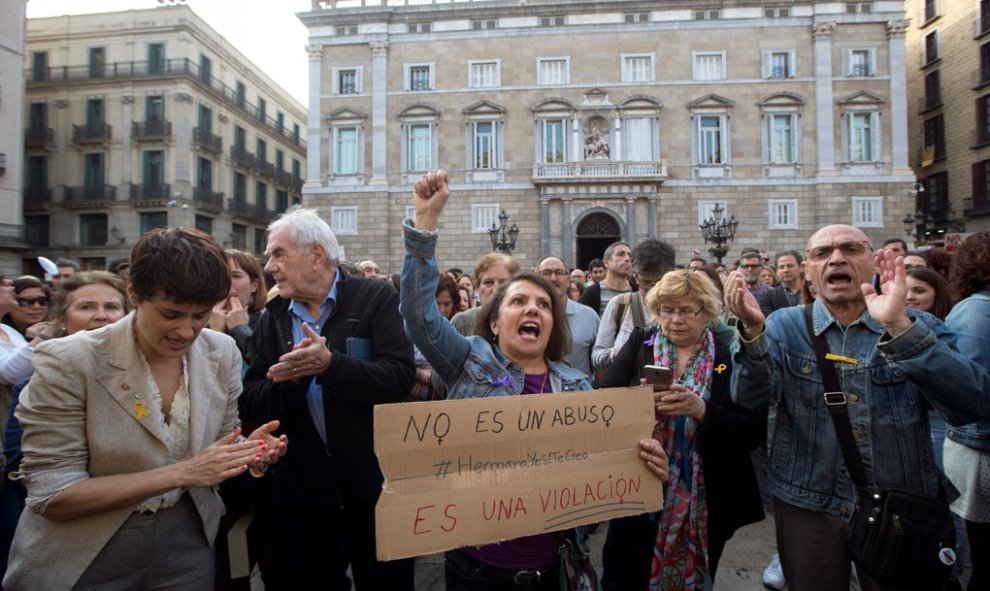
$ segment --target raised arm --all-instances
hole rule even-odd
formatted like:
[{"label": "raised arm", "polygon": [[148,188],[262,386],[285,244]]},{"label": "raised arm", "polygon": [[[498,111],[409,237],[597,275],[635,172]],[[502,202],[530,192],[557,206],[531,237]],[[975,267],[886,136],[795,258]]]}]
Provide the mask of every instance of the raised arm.
[{"label": "raised arm", "polygon": [[404,230],[406,253],[401,279],[400,308],[407,336],[419,349],[435,371],[449,385],[462,370],[470,349],[470,343],[440,313],[436,303],[435,295],[439,280],[439,269],[435,257],[439,218],[450,195],[447,174],[443,169],[425,174],[415,185],[413,199],[416,211],[415,228],[405,225]]}]

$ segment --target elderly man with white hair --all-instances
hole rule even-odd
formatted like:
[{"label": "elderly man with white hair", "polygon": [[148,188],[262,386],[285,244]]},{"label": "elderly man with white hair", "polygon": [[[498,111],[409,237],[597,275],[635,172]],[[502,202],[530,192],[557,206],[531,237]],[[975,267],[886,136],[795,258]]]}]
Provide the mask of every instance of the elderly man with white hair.
[{"label": "elderly man with white hair", "polygon": [[413,561],[376,561],[374,511],[383,480],[373,449],[373,409],[376,404],[402,402],[412,388],[415,372],[412,344],[406,338],[398,310],[399,296],[387,282],[340,273],[337,264],[338,244],[330,227],[312,210],[295,207],[270,224],[265,270],[273,276],[279,293],[268,304],[251,342],[254,356],[239,403],[242,414],[260,423],[278,418],[293,447],[273,473],[277,518],[278,572],[284,589],[351,589],[346,569],[350,566],[356,589],[413,589]]}]

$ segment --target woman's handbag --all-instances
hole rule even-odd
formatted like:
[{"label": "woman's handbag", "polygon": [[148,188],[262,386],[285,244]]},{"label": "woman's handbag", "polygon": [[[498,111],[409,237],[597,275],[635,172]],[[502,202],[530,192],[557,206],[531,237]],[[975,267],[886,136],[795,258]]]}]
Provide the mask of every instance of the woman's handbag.
[{"label": "woman's handbag", "polygon": [[560,591],[600,591],[600,586],[596,572],[590,558],[592,550],[589,537],[583,528],[564,530],[556,533],[556,544],[557,552],[560,558]]},{"label": "woman's handbag", "polygon": [[859,569],[884,582],[914,589],[938,590],[942,588],[956,559],[954,551],[955,535],[952,516],[940,485],[939,499],[918,492],[895,488],[883,488],[868,482],[860,453],[856,445],[848,415],[845,394],[841,391],[834,366],[827,359],[828,347],[824,335],[814,335],[811,303],[805,307],[806,326],[815,351],[825,390],[825,402],[832,418],[845,463],[856,489],[858,509],[854,518],[850,546],[854,561]]}]

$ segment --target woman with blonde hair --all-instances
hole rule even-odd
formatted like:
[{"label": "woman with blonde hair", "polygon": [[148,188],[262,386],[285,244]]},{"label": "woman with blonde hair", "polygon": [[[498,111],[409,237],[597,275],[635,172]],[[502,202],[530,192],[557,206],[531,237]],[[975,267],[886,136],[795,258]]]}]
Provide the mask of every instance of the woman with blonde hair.
[{"label": "woman with blonde hair", "polygon": [[661,442],[669,459],[670,476],[664,487],[664,504],[661,512],[616,519],[610,523],[603,553],[603,588],[607,590],[649,589],[710,590],[724,545],[738,527],[761,520],[764,515],[749,452],[760,444],[767,430],[762,412],[741,408],[731,401],[729,389],[732,361],[727,346],[713,333],[721,311],[721,291],[705,273],[680,270],[669,272],[648,292],[644,303],[660,324],[635,330],[610,366],[602,387],[634,386],[644,382],[644,365],[669,367],[673,382],[653,388],[656,414],[654,438]]}]

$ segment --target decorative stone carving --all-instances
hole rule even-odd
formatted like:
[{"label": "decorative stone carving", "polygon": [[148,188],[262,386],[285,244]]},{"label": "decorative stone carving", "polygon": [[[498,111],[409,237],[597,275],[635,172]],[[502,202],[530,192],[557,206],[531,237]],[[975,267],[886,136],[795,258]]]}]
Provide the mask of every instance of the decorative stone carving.
[{"label": "decorative stone carving", "polygon": [[56,100],[55,100],[54,104],[57,109],[63,109],[68,107],[70,103],[67,100],[63,99],[58,99]]},{"label": "decorative stone carving", "polygon": [[310,60],[318,60],[322,59],[323,51],[323,44],[307,44],[306,49],[307,53]]},{"label": "decorative stone carving", "polygon": [[833,21],[828,22],[816,22],[812,24],[813,36],[816,39],[822,39],[829,38],[834,32],[837,23]]},{"label": "decorative stone carving", "polygon": [[121,97],[121,103],[125,105],[130,105],[134,103],[134,97],[131,95],[125,95]]},{"label": "decorative stone carving", "polygon": [[910,23],[910,19],[908,19],[889,21],[886,23],[887,33],[889,37],[902,37],[905,35]]},{"label": "decorative stone carving", "polygon": [[173,99],[179,102],[190,103],[193,103],[193,98],[189,93],[183,92],[175,92]]},{"label": "decorative stone carving", "polygon": [[585,160],[606,160],[610,159],[609,130],[608,124],[605,120],[599,117],[589,119],[585,130],[584,157]]},{"label": "decorative stone carving", "polygon": [[228,117],[224,114],[219,114],[218,117],[218,121],[223,124],[225,124],[229,121]]},{"label": "decorative stone carving", "polygon": [[386,54],[389,47],[389,42],[382,40],[377,40],[369,42],[369,47],[371,48],[373,56],[383,56]]}]

